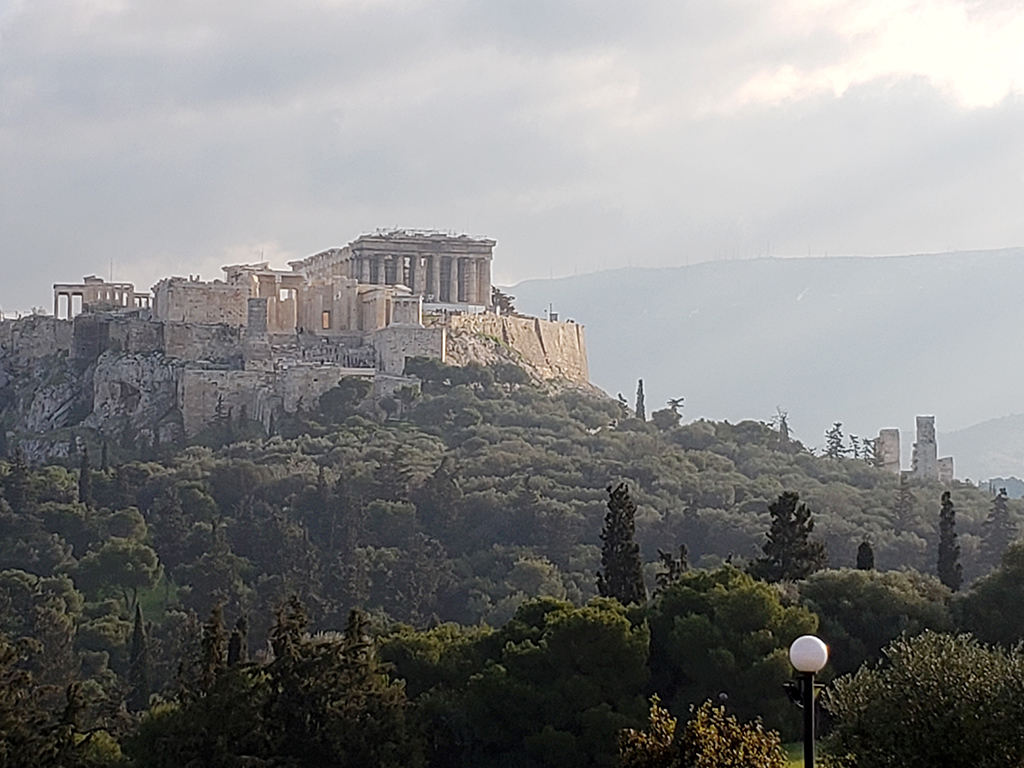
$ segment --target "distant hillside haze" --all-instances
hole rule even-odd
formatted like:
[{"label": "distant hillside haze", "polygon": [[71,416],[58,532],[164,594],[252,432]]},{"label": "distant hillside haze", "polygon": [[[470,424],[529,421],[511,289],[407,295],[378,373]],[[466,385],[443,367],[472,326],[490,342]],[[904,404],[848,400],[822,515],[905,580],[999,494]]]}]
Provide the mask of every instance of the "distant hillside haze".
[{"label": "distant hillside haze", "polygon": [[713,262],[668,269],[629,268],[556,279],[526,281],[509,288],[519,310],[543,316],[548,307],[585,325],[592,381],[613,395],[620,392],[632,405],[638,378],[644,379],[648,415],[671,398],[685,397],[685,419],[769,420],[779,407],[788,412],[792,432],[809,446],[822,446],[826,429],[839,420],[845,433],[874,437],[884,427],[900,427],[905,465],[909,467],[915,415],[936,415],[940,455],[955,455],[957,477],[1024,473],[1024,423],[1017,463],[987,465],[975,443],[962,441],[958,432],[981,422],[1024,411],[1023,363],[1015,351],[1024,330],[1024,247],[1000,250],[888,257],[780,258]]},{"label": "distant hillside haze", "polygon": [[[942,448],[962,457],[958,463],[957,476],[975,479],[1023,477],[1024,473],[1024,414],[1020,413],[986,421],[961,430],[937,436]],[[1012,483],[1004,483],[1012,497],[1020,497],[1024,491]]]}]

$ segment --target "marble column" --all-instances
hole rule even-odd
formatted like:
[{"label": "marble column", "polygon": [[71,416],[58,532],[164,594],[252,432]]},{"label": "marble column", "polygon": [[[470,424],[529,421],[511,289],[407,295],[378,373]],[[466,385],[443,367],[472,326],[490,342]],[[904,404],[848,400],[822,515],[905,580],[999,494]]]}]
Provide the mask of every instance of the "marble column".
[{"label": "marble column", "polygon": [[430,261],[430,281],[427,287],[427,293],[429,293],[433,301],[441,301],[441,257],[436,254],[427,257]]},{"label": "marble column", "polygon": [[450,303],[458,303],[461,299],[459,291],[460,286],[459,273],[459,259],[451,256],[450,260],[451,266],[449,287],[449,299]]},{"label": "marble column", "polygon": [[359,283],[370,284],[370,266],[369,259],[365,256],[359,256],[359,267],[360,271],[359,278]]},{"label": "marble column", "polygon": [[491,306],[491,261],[486,258],[482,258],[477,261],[477,290],[480,304],[487,306]]},{"label": "marble column", "polygon": [[475,305],[481,303],[478,299],[478,274],[477,270],[478,260],[474,258],[471,258],[466,261],[466,299],[467,303]]}]

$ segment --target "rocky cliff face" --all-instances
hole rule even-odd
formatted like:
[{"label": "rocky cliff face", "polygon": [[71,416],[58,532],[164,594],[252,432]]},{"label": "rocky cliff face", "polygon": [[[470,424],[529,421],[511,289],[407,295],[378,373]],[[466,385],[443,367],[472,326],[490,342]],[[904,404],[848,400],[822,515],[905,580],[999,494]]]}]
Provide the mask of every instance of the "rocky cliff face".
[{"label": "rocky cliff face", "polygon": [[447,348],[448,363],[456,365],[464,365],[473,360],[484,363],[503,361],[519,364],[539,381],[557,381],[579,386],[590,386],[585,339],[583,327],[574,323],[551,322],[537,318],[483,314],[453,316],[450,321]]},{"label": "rocky cliff face", "polygon": [[[183,442],[208,424],[215,405],[220,404],[268,423],[271,411],[294,411],[314,404],[322,392],[347,374],[375,375],[374,368],[348,371],[346,362],[310,362],[300,355],[285,353],[281,360],[266,359],[258,370],[243,364],[246,349],[237,329],[218,326],[170,327],[143,319],[98,314],[81,316],[72,322],[41,316],[0,322],[0,449],[13,439],[36,461],[70,454],[75,437],[87,431],[117,444],[141,446]],[[376,371],[377,377],[400,376],[401,361],[409,355],[444,355],[450,364],[509,362],[523,367],[535,380],[590,388],[582,326],[529,318],[483,315],[452,317],[446,333],[440,328],[387,328],[374,335],[370,349],[382,365]]]},{"label": "rocky cliff face", "polygon": [[178,402],[178,384],[183,366],[182,361],[166,358],[160,353],[145,355],[127,355],[105,352],[97,361],[92,370],[92,411],[81,425],[122,441],[131,436],[139,436],[147,443],[177,441],[183,436],[181,415]]}]

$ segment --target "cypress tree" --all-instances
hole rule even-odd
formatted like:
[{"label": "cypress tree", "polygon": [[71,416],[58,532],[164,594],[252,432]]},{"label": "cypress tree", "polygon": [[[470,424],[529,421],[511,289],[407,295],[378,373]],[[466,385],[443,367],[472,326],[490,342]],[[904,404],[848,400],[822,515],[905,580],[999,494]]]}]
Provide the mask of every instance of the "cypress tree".
[{"label": "cypress tree", "polygon": [[84,504],[89,508],[93,507],[92,484],[92,473],[87,446],[83,446],[80,463],[80,470],[78,482],[78,491],[79,501]]},{"label": "cypress tree", "polygon": [[756,577],[771,582],[803,579],[825,566],[827,560],[823,542],[809,539],[814,526],[812,515],[806,504],[799,503],[799,494],[794,492],[784,492],[768,507],[772,520],[767,542],[762,546],[765,556],[754,561],[748,571]]},{"label": "cypress tree", "polygon": [[105,473],[109,470],[108,444],[105,439],[102,444],[101,455],[101,471]]},{"label": "cypress tree", "polygon": [[1016,527],[1011,520],[1008,507],[1008,498],[1006,488],[1001,488],[992,501],[992,506],[988,517],[983,525],[983,548],[986,556],[994,566],[998,565],[1003,553],[1011,542],[1016,538]]},{"label": "cypress tree", "polygon": [[248,661],[248,650],[247,637],[248,625],[246,617],[243,615],[238,619],[229,639],[228,648],[227,663],[229,667],[244,663]]},{"label": "cypress tree", "polygon": [[938,576],[941,582],[953,591],[957,591],[962,582],[962,567],[959,561],[960,548],[957,542],[957,535],[955,529],[955,510],[949,490],[942,494],[941,503],[939,529],[939,543],[937,569]]},{"label": "cypress tree", "polygon": [[136,603],[134,623],[130,653],[129,682],[129,693],[127,701],[127,706],[130,711],[138,712],[148,709],[150,694],[148,643],[140,604]]},{"label": "cypress tree", "polygon": [[864,540],[858,547],[856,559],[856,568],[859,570],[874,570],[874,556],[872,547],[868,541]]},{"label": "cypress tree", "polygon": [[199,672],[199,684],[201,692],[208,693],[213,690],[214,685],[218,677],[225,667],[225,658],[226,634],[224,626],[222,606],[218,602],[213,608],[209,619],[202,629],[201,649],[202,651]]},{"label": "cypress tree", "polygon": [[600,596],[617,598],[624,606],[632,603],[643,604],[647,598],[642,572],[642,564],[638,544],[634,541],[636,504],[631,500],[627,484],[621,481],[615,486],[608,485],[609,499],[605,525],[600,535],[603,543],[601,559],[603,570],[597,573],[597,585]]},{"label": "cypress tree", "polygon": [[639,378],[636,396],[636,406],[635,408],[636,418],[646,422],[645,400],[644,397],[643,380]]},{"label": "cypress tree", "polygon": [[29,471],[22,448],[19,446],[15,451],[12,463],[5,484],[5,496],[13,512],[20,514],[28,513],[28,508],[31,504],[30,489],[28,478]]}]

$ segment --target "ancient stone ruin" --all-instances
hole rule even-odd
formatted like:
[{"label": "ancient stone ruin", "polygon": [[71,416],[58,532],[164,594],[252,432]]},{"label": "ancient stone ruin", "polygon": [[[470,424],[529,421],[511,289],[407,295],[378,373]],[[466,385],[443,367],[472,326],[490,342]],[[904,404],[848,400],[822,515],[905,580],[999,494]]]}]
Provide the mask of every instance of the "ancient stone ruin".
[{"label": "ancient stone ruin", "polygon": [[411,383],[404,370],[409,357],[429,357],[455,364],[503,359],[520,364],[536,378],[589,385],[584,330],[578,324],[497,313],[492,303],[491,270],[495,240],[432,232],[397,230],[364,235],[345,246],[321,251],[278,271],[266,263],[225,265],[223,280],[203,281],[196,276],[163,278],[147,293],[139,293],[130,282],[109,283],[90,275],[80,284],[54,285],[54,314],[0,322],[0,396],[0,429],[26,446],[38,442],[38,453],[61,453],[59,432],[75,425],[115,437],[129,433],[151,443],[180,442],[197,434],[219,414],[230,411],[269,426],[274,416],[315,407],[321,395],[349,376],[371,379],[378,399]]},{"label": "ancient stone ruin", "polygon": [[[951,483],[954,477],[953,457],[938,457],[934,416],[916,416],[916,440],[913,446],[911,467],[909,475],[916,478],[937,480],[944,483]],[[894,474],[901,474],[900,433],[898,429],[888,428],[880,431],[876,444],[875,454],[880,467]]]}]

